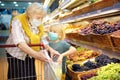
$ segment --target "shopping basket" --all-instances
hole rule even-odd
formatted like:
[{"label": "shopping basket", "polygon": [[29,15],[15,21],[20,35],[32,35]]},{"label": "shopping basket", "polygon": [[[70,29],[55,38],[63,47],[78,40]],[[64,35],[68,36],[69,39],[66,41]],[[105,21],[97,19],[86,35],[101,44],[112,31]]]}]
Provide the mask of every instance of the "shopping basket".
[{"label": "shopping basket", "polygon": [[[9,66],[11,65],[8,65],[7,58],[7,57],[2,58],[1,56],[0,59],[0,80],[28,80],[27,78],[29,78],[29,80],[33,80],[32,78],[34,77],[37,79],[35,80],[44,80],[44,65],[43,67],[44,63],[40,61],[39,63],[35,63],[35,67],[39,68],[38,69],[36,69],[40,71],[35,71],[36,73],[35,77],[33,74],[33,76],[21,77],[19,74],[19,71],[17,71],[17,74],[11,74],[11,76],[16,75],[17,75],[19,76],[9,79],[8,79],[7,75],[8,71],[8,66]],[[9,48],[14,47],[18,47],[16,45],[12,44],[8,45],[0,44],[0,48],[7,48],[11,47]],[[31,47],[34,46],[38,46],[43,47],[43,44],[27,44]],[[29,73],[32,72],[32,67],[31,70],[27,72],[24,72],[27,70],[23,70],[22,76],[23,75],[31,74]],[[17,62],[17,60],[16,62],[14,57],[8,57],[12,62],[13,60],[13,65]],[[30,64],[33,63],[28,60],[27,64]],[[22,63],[17,66],[20,67],[20,65],[24,64]],[[12,70],[14,71],[17,69]],[[27,67],[30,68],[30,66]],[[29,57],[28,55],[27,57]],[[22,68],[21,69],[22,71]]]}]

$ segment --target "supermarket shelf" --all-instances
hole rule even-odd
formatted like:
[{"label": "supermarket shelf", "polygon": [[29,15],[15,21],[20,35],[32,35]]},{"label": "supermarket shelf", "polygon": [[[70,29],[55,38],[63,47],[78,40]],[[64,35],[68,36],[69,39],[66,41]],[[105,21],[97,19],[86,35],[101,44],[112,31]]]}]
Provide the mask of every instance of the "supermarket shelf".
[{"label": "supermarket shelf", "polygon": [[89,0],[72,0],[66,4],[62,7],[60,8],[62,9],[64,9],[69,8],[67,9],[72,8],[76,5],[79,5]]},{"label": "supermarket shelf", "polygon": [[[50,14],[49,15],[48,14],[49,18],[47,21],[51,20],[58,16],[60,13],[62,7],[66,5],[71,1],[69,0],[67,0],[63,3],[56,9]],[[47,4],[47,0],[46,0],[46,2]]]},{"label": "supermarket shelf", "polygon": [[87,49],[90,49],[96,51],[100,51],[98,52],[111,56],[109,57],[113,57],[120,58],[120,52],[115,52],[110,49],[106,49],[102,48],[99,47],[94,45],[94,43],[88,43],[74,40],[70,40],[70,38],[68,41],[69,43],[74,45],[83,47]]},{"label": "supermarket shelf", "polygon": [[[87,0],[80,0],[82,1],[76,0],[67,0],[62,4],[55,10],[49,15],[49,20],[52,20],[53,19],[61,13],[60,10],[61,12],[64,8],[65,9],[69,7],[72,7],[72,5],[76,4],[76,1],[78,5],[81,4],[86,1],[89,1]],[[49,4],[46,0],[46,5],[50,4],[50,2]],[[53,2],[53,1],[52,0],[52,2]],[[79,3],[80,4],[78,4],[78,3]]]},{"label": "supermarket shelf", "polygon": [[53,19],[60,14],[60,10],[59,9],[55,9],[52,13],[47,16],[49,17],[47,21],[49,21]]},{"label": "supermarket shelf", "polygon": [[92,4],[89,5],[83,8],[78,9],[69,14],[62,17],[59,19],[63,19],[71,17],[77,15],[84,14],[85,13],[94,11],[102,9],[106,7],[112,6],[113,5],[119,2],[120,2],[120,0],[102,0],[102,1]]},{"label": "supermarket shelf", "polygon": [[66,39],[68,39],[68,41],[74,43],[76,45],[78,45],[83,44],[84,46],[82,47],[87,46],[92,46],[93,50],[94,48],[94,47],[98,49],[106,50],[107,51],[111,51],[118,54],[118,52],[120,56],[120,44],[119,46],[120,41],[120,37],[116,37],[109,35],[111,34],[106,34],[102,35],[94,34],[82,35],[78,33],[69,33],[67,34],[66,35]]},{"label": "supermarket shelf", "polygon": [[[98,12],[98,15],[97,13],[95,14],[86,14],[88,15],[81,17],[83,16],[79,16],[79,15],[70,19],[66,20],[65,19],[60,22],[65,23],[69,23],[76,22],[84,20],[88,20],[93,19],[107,17],[112,16],[120,14],[120,8],[118,9],[114,9],[107,11],[102,12]],[[77,18],[76,19],[76,17],[77,17]]]},{"label": "supermarket shelf", "polygon": [[[59,20],[57,20],[56,23],[68,23],[78,22],[83,20],[87,20],[99,18],[107,17],[116,15],[120,14],[120,8],[119,7],[115,8],[113,6],[113,9],[106,11],[107,10],[104,11],[98,10],[101,9],[112,6],[120,2],[120,0],[110,0],[112,1],[107,0],[103,0],[103,1],[98,2],[90,5],[86,7],[73,12],[70,12],[70,14],[66,16],[63,16],[63,18],[59,18]],[[51,16],[49,20],[53,19],[57,16],[59,16],[60,12],[61,11],[57,9],[52,13],[55,13],[51,15],[52,17],[51,19]],[[92,12],[91,13],[87,13],[86,12],[90,12],[91,10]],[[54,23],[55,23],[55,22],[50,22],[51,24]],[[93,15],[92,11],[93,12],[95,12]],[[86,13],[87,14],[83,14],[85,13]]]},{"label": "supermarket shelf", "polygon": [[61,20],[57,20],[53,22],[49,23],[51,24],[60,23],[72,23],[76,22],[74,23],[79,22],[83,20],[90,20],[95,19],[108,17],[115,16],[120,14],[120,8],[115,8],[117,9],[114,9],[102,12],[98,11],[94,14],[91,14],[89,13],[85,15],[84,13],[84,15],[80,15],[66,19]]},{"label": "supermarket shelf", "polygon": [[64,0],[64,2],[61,2],[59,5],[60,9],[61,8],[68,4],[68,2],[69,4],[71,0]]},{"label": "supermarket shelf", "polygon": [[50,7],[55,0],[45,0],[44,3],[44,7]]},{"label": "supermarket shelf", "polygon": [[75,2],[73,2],[75,3],[66,8],[69,10],[71,10],[75,8],[80,7],[82,8],[82,5],[86,4],[85,5],[87,4],[85,3],[89,4],[90,3],[89,0],[83,0],[79,1],[79,0]]}]

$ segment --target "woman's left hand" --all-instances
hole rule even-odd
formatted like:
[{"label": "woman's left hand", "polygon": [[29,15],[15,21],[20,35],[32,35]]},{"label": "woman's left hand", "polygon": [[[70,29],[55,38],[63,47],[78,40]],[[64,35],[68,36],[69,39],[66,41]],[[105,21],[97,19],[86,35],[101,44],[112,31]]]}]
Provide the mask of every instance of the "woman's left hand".
[{"label": "woman's left hand", "polygon": [[61,54],[58,58],[57,62],[60,63],[62,63],[63,55]]},{"label": "woman's left hand", "polygon": [[50,53],[51,59],[55,56],[60,56],[60,53],[58,51],[54,50],[53,49]]}]

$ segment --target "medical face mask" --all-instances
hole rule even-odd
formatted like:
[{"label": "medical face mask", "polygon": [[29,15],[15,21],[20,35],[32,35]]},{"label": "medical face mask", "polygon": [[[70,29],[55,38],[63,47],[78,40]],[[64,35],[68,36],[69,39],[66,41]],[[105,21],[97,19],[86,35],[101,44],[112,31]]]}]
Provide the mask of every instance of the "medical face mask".
[{"label": "medical face mask", "polygon": [[49,39],[52,41],[54,41],[58,39],[58,34],[53,32],[49,32],[48,35]]},{"label": "medical face mask", "polygon": [[37,27],[41,25],[41,21],[37,20],[38,19],[33,19],[31,22],[32,27],[33,26],[36,26]]}]

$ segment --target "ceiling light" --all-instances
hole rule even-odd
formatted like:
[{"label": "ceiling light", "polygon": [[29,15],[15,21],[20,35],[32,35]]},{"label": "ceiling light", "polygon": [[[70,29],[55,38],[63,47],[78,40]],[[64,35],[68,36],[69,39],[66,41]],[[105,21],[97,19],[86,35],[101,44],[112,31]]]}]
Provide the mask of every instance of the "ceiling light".
[{"label": "ceiling light", "polygon": [[1,4],[1,0],[0,2]]},{"label": "ceiling light", "polygon": [[1,6],[4,6],[6,4],[1,4]]},{"label": "ceiling light", "polygon": [[18,6],[18,4],[15,4],[15,6]]},{"label": "ceiling light", "polygon": [[12,2],[15,4],[17,4],[17,2]]},{"label": "ceiling light", "polygon": [[28,2],[29,5],[33,3],[29,2]]}]

